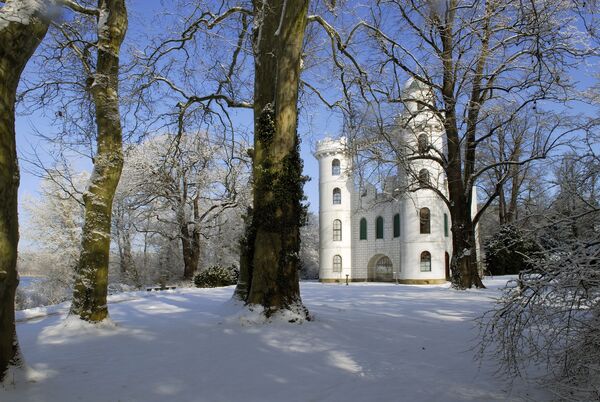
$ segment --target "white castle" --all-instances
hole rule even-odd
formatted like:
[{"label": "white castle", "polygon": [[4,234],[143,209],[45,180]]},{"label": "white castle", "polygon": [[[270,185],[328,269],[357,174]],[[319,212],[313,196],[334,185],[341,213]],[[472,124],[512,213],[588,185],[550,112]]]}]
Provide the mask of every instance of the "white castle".
[{"label": "white castle", "polygon": [[[446,282],[450,276],[450,259],[452,255],[451,227],[450,214],[445,203],[434,191],[439,191],[448,196],[447,181],[443,170],[434,160],[418,159],[403,168],[399,168],[396,176],[387,180],[383,190],[379,195],[374,186],[357,183],[353,168],[353,157],[349,151],[346,137],[336,139],[327,138],[318,142],[314,155],[319,161],[320,282],[365,281],[397,282],[411,284],[434,284]],[[406,148],[406,155],[443,152],[445,145],[443,139],[443,128],[439,120],[417,100],[428,101],[431,94],[427,87],[410,78],[403,91],[406,108],[399,121],[407,123],[393,135],[400,145]],[[474,188],[474,195],[472,215],[477,211],[476,194]]]}]

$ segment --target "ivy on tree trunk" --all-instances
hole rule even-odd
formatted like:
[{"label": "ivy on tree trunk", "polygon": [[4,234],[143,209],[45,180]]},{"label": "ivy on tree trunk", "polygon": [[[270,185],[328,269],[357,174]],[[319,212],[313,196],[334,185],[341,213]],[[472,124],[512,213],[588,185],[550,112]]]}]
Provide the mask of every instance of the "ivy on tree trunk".
[{"label": "ivy on tree trunk", "polygon": [[236,295],[249,304],[263,305],[267,316],[281,309],[289,309],[308,317],[308,313],[301,301],[299,287],[299,272],[300,228],[306,212],[302,204],[305,178],[302,174],[303,165],[299,153],[299,139],[297,133],[298,91],[303,39],[307,22],[308,0],[286,1],[254,1],[254,17],[256,21],[254,33],[255,67],[253,174],[253,209],[248,215],[246,236],[242,242],[241,273]]}]

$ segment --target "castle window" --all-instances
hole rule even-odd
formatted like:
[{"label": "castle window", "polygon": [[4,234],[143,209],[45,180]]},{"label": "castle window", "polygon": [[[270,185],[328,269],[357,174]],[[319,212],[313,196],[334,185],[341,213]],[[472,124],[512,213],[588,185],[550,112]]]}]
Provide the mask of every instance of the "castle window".
[{"label": "castle window", "polygon": [[341,204],[341,190],[338,188],[334,188],[333,191],[333,204],[336,205]]},{"label": "castle window", "polygon": [[332,175],[335,176],[336,176],[340,175],[341,170],[340,165],[340,160],[338,159],[334,159],[332,162]]},{"label": "castle window", "polygon": [[361,218],[360,222],[359,239],[362,240],[367,240],[367,221],[365,218]]},{"label": "castle window", "polygon": [[419,185],[421,188],[425,187],[430,186],[430,175],[428,170],[426,169],[421,169],[418,175]]},{"label": "castle window", "polygon": [[340,220],[337,219],[333,221],[333,241],[341,241],[342,239],[342,224]]},{"label": "castle window", "polygon": [[444,214],[444,233],[445,237],[448,237],[449,235],[449,223],[448,216],[445,212]]},{"label": "castle window", "polygon": [[418,136],[418,152],[421,153],[425,153],[427,152],[429,147],[429,143],[427,135],[423,133]]},{"label": "castle window", "polygon": [[400,216],[399,214],[395,214],[393,218],[393,234],[394,238],[399,237],[400,235]]},{"label": "castle window", "polygon": [[333,258],[333,272],[342,272],[342,257],[339,255],[335,255]]},{"label": "castle window", "polygon": [[427,234],[431,233],[430,216],[430,211],[429,209],[425,207],[426,208],[421,208],[419,212],[420,222],[420,233],[423,234]]},{"label": "castle window", "polygon": [[430,272],[431,270],[431,255],[428,251],[424,251],[421,253],[420,260],[420,271],[423,272]]},{"label": "castle window", "polygon": [[376,218],[376,239],[383,239],[384,235],[383,236],[384,231],[383,226],[384,228],[384,221],[382,217],[380,216]]}]

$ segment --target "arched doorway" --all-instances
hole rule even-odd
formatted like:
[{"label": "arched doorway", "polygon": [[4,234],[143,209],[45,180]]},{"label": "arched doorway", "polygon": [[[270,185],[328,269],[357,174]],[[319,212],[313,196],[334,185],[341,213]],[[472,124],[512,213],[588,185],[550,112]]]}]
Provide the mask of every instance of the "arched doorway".
[{"label": "arched doorway", "polygon": [[368,272],[369,270],[369,281],[386,282],[390,282],[394,280],[394,269],[393,264],[389,257],[380,254],[372,257],[369,263]]},{"label": "arched doorway", "polygon": [[446,280],[450,280],[450,257],[448,252],[445,252],[445,274]]}]

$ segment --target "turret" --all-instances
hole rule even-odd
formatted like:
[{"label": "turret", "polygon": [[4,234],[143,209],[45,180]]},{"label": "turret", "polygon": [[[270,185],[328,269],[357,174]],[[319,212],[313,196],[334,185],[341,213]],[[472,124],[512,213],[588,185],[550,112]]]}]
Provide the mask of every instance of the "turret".
[{"label": "turret", "polygon": [[435,97],[430,87],[416,79],[412,78],[407,81],[403,91],[403,97],[406,109],[402,116],[402,141],[406,144],[407,163],[403,168],[402,175],[409,190],[403,210],[404,221],[408,228],[402,247],[403,265],[405,269],[402,275],[406,280],[418,279],[422,281],[443,281],[448,275],[447,268],[451,252],[450,223],[448,207],[435,191],[446,193],[446,179],[444,170],[437,161],[425,158],[421,159],[417,156],[436,156],[444,154],[444,131],[439,117],[432,109],[435,105]]},{"label": "turret", "polygon": [[318,142],[314,154],[319,162],[319,204],[320,246],[319,250],[320,262],[319,278],[323,282],[345,281],[347,274],[351,279],[352,254],[351,223],[352,211],[352,194],[354,186],[351,171],[353,159],[348,155],[346,137],[338,139],[327,138]]}]

